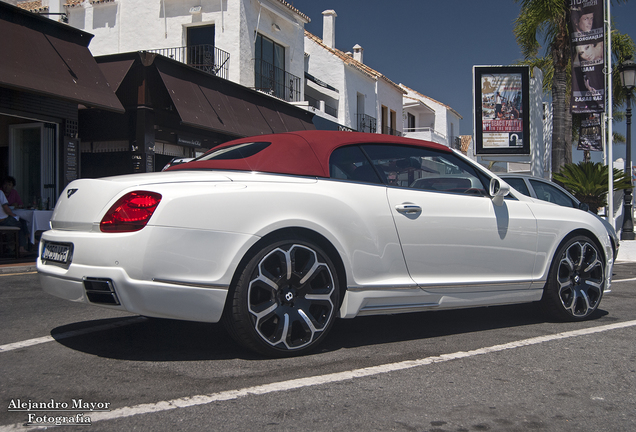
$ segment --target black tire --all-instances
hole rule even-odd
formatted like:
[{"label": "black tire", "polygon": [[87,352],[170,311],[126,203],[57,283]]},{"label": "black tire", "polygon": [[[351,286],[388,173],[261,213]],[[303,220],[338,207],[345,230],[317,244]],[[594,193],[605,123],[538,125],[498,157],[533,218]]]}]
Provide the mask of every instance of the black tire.
[{"label": "black tire", "polygon": [[604,257],[599,246],[587,236],[575,236],[565,241],[560,247],[554,257],[541,302],[545,311],[558,320],[567,321],[581,321],[590,318],[598,308],[603,294],[605,279]]},{"label": "black tire", "polygon": [[236,283],[231,289],[223,321],[231,336],[242,345],[266,356],[281,357],[303,354],[315,348],[327,335],[337,315],[340,292],[336,269],[329,257],[319,246],[307,240],[288,238],[265,245],[244,266]]}]

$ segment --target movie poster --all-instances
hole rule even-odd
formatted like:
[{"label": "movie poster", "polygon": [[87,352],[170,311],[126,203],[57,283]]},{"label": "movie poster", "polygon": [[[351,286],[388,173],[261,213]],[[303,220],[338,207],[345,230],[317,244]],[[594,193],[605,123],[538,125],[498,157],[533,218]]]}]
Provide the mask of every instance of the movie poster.
[{"label": "movie poster", "polygon": [[604,0],[570,0],[570,31],[572,46],[572,96],[571,101],[572,113],[597,113],[605,111],[605,79],[603,71],[605,66],[604,31]]},{"label": "movie poster", "polygon": [[581,121],[581,126],[579,132],[579,141],[577,147],[578,150],[589,151],[602,151],[602,139],[601,116],[600,114],[590,114]]},{"label": "movie poster", "polygon": [[478,154],[529,154],[528,129],[528,94],[527,89],[528,69],[524,67],[493,67],[489,68],[476,68],[475,84],[476,88],[476,112],[480,113],[477,124]]}]

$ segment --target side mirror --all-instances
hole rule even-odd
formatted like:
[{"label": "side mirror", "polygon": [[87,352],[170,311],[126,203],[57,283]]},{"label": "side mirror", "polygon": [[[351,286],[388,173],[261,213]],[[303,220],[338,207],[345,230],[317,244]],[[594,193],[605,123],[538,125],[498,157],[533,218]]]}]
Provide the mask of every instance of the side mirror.
[{"label": "side mirror", "polygon": [[490,183],[489,192],[494,204],[498,206],[502,206],[503,204],[504,197],[507,196],[510,190],[510,186],[506,183],[496,178],[492,178]]},{"label": "side mirror", "polygon": [[580,202],[578,207],[579,209],[584,211],[587,212],[589,211],[589,205],[586,203]]}]

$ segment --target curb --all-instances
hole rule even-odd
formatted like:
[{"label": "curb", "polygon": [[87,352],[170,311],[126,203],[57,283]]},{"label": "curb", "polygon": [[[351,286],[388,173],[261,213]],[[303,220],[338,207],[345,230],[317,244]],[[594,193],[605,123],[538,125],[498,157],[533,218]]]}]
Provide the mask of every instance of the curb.
[{"label": "curb", "polygon": [[0,266],[0,275],[11,274],[23,273],[32,272],[36,272],[36,264],[26,264],[24,265],[13,265],[4,267]]}]

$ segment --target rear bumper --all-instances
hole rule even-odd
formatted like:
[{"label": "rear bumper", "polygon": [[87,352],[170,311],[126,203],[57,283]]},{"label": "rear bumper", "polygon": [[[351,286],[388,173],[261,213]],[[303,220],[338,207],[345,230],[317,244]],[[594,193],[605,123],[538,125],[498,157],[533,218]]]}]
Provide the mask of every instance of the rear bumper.
[{"label": "rear bumper", "polygon": [[[44,264],[38,259],[38,271],[41,285],[44,291],[50,294],[67,300],[120,310],[151,317],[207,322],[218,322],[221,318],[228,291],[226,287],[198,287],[153,281],[132,280],[121,268],[109,267],[93,267],[71,264],[68,269],[60,269],[55,266]],[[88,277],[111,281],[112,288],[119,304],[111,304],[103,302],[92,302],[88,299],[85,281]],[[64,270],[63,274],[58,270]]]}]

